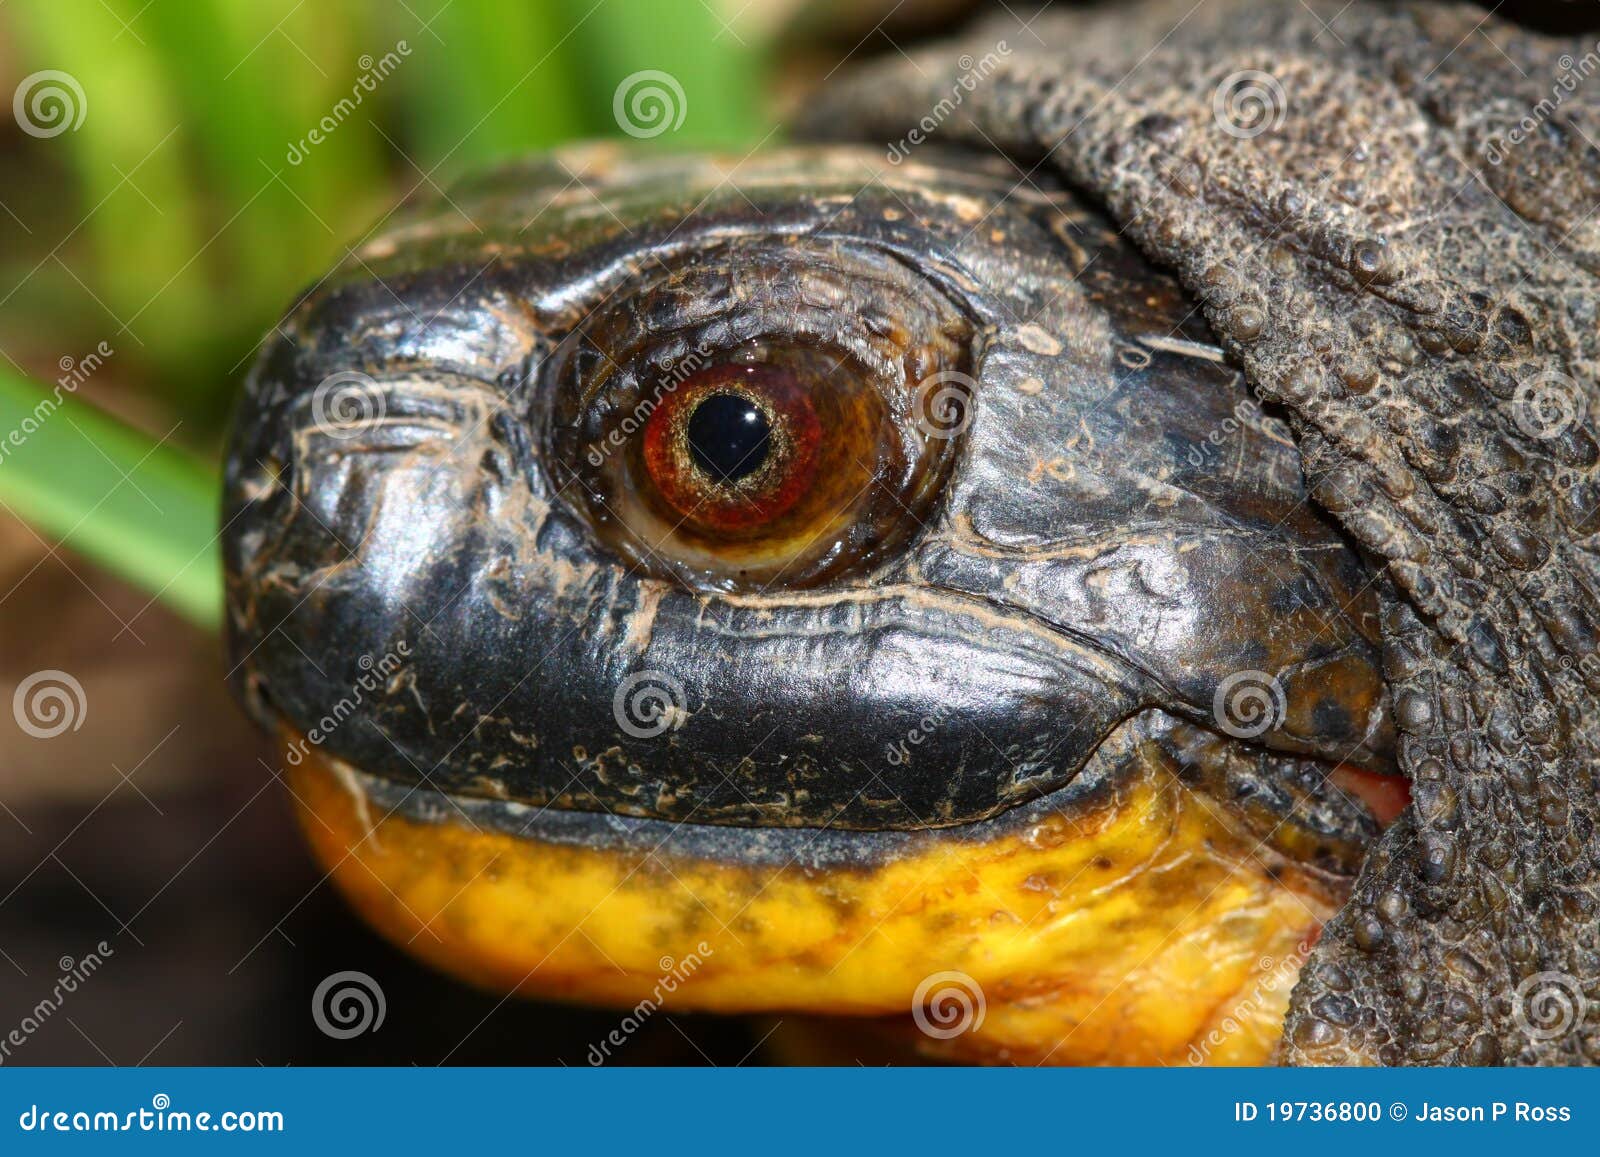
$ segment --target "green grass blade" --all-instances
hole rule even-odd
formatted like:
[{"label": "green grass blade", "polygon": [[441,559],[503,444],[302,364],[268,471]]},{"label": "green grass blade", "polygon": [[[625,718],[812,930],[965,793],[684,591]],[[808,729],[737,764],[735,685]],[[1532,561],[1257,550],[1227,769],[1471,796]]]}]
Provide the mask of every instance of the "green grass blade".
[{"label": "green grass blade", "polygon": [[[622,93],[640,93],[641,105],[632,119],[633,135],[678,147],[697,146],[749,149],[757,143],[768,128],[759,81],[764,61],[763,47],[724,23],[714,10],[720,6],[692,0],[561,0],[560,5],[575,28],[571,38],[585,59],[586,104],[605,118],[601,130],[615,136],[629,130],[613,117],[619,86],[642,72],[665,72],[679,89],[640,77]],[[644,89],[665,94],[664,102],[643,99]],[[664,128],[660,119],[664,112],[672,119]]]},{"label": "green grass blade", "polygon": [[558,9],[544,4],[507,4],[492,0],[431,0],[412,5],[429,26],[408,36],[413,55],[404,78],[410,96],[419,162],[426,166],[442,162],[445,173],[455,173],[480,162],[546,148],[584,132],[584,122],[576,91],[577,62]]},{"label": "green grass blade", "polygon": [[[217,203],[210,209],[214,225],[228,222],[207,253],[208,265],[226,277],[233,306],[222,319],[207,319],[208,326],[223,321],[250,329],[270,323],[269,313],[338,254],[339,231],[363,223],[340,219],[339,212],[351,200],[357,218],[372,210],[361,201],[385,197],[382,163],[364,116],[377,113],[375,99],[353,123],[341,126],[339,141],[302,170],[288,161],[289,151],[340,98],[349,97],[359,56],[353,43],[377,43],[375,35],[357,26],[346,5],[324,3],[290,13],[288,4],[242,8],[222,0],[189,0],[184,4],[141,7],[140,33],[161,58],[185,118],[184,130]],[[317,16],[321,32],[308,39],[290,21],[301,16]],[[325,59],[323,64],[303,58],[291,36],[300,36]],[[230,333],[233,341],[249,341],[255,333]]]},{"label": "green grass blade", "polygon": [[52,544],[67,547],[157,597],[199,625],[218,630],[222,616],[221,562],[217,539],[220,480],[213,470],[75,398],[69,389],[50,387],[0,371],[0,504],[38,529]]}]

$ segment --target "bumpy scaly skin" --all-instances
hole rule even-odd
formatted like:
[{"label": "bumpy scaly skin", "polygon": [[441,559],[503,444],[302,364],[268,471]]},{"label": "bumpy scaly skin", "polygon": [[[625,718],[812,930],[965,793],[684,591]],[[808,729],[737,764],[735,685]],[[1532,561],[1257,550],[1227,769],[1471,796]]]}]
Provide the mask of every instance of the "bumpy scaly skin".
[{"label": "bumpy scaly skin", "polygon": [[[1600,808],[1593,771],[1600,730],[1593,533],[1600,525],[1593,413],[1600,356],[1600,162],[1595,104],[1580,90],[1543,109],[1566,68],[1596,46],[1543,39],[1466,8],[1315,5],[1208,2],[1185,17],[1189,4],[1040,19],[1033,27],[1048,46],[1012,34],[1011,54],[964,98],[937,135],[1048,162],[1101,198],[1147,254],[1176,270],[1260,395],[1290,412],[1314,494],[1380,566],[1386,583],[1385,657],[1415,809],[1387,832],[1296,987],[1282,1052],[1288,1063],[1600,1063]],[[965,44],[880,68],[827,95],[816,122],[852,136],[896,140],[954,90],[959,53],[994,49],[981,33]],[[1247,69],[1271,74],[1283,95],[1281,122],[1254,136],[1228,132],[1213,99],[1228,77]]]}]

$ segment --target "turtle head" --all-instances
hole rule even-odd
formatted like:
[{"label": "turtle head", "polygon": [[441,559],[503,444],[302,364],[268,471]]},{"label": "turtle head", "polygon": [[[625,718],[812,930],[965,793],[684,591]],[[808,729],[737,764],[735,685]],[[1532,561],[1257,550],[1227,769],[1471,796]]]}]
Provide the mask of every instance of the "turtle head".
[{"label": "turtle head", "polygon": [[[1386,769],[1391,758],[1374,597],[1358,556],[1308,503],[1291,438],[1224,360],[1186,297],[1070,193],[971,155],[792,149],[733,162],[596,149],[510,168],[400,211],[290,311],[252,373],[229,456],[226,542],[233,679],[256,716],[279,731],[311,839],[370,919],[448,969],[494,987],[633,1004],[666,956],[703,961],[678,994],[683,1007],[902,1013],[928,1005],[921,982],[952,971],[989,998],[992,1024],[963,1053],[1168,1060],[1197,1045],[1221,1000],[1285,966],[1339,901],[1376,825],[1338,768]],[[1251,1058],[1270,1046],[1288,979],[1277,999],[1216,1055]]]}]

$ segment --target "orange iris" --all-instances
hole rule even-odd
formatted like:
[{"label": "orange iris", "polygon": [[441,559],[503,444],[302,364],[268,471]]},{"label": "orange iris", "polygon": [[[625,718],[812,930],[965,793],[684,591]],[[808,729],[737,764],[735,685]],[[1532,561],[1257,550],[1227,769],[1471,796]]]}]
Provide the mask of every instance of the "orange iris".
[{"label": "orange iris", "polygon": [[701,529],[735,537],[753,535],[791,510],[809,491],[817,475],[821,424],[808,392],[793,373],[775,365],[734,363],[711,367],[687,377],[652,413],[643,432],[643,461],[659,496],[683,519]]}]

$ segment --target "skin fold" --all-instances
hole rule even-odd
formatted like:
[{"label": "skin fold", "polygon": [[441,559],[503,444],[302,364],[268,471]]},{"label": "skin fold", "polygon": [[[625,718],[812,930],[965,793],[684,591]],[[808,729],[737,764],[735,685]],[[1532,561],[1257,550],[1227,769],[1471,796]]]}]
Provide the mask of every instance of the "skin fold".
[{"label": "skin fold", "polygon": [[[1466,16],[1354,9],[1373,31],[1334,40],[1283,6],[1212,4],[1176,31],[1157,9],[1038,22],[1046,46],[1011,52],[906,160],[883,153],[944,98],[983,37],[831,87],[814,108],[819,133],[861,142],[726,159],[579,151],[500,170],[404,209],[289,312],[250,376],[229,452],[225,528],[232,679],[251,713],[279,733],[311,846],[369,921],[439,967],[492,988],[633,1007],[673,973],[671,1007],[900,1017],[936,1056],[1037,1063],[1262,1062],[1275,1050],[1292,1063],[1574,1061],[1596,1055],[1584,1011],[1558,1035],[1529,1020],[1525,997],[1555,974],[1596,999],[1587,560],[1580,535],[1596,449],[1584,423],[1535,439],[1515,421],[1518,377],[1560,371],[1585,398],[1594,380],[1591,191],[1548,134],[1474,184],[1465,151],[1501,123],[1485,111],[1504,94],[1475,49],[1419,78]],[[730,542],[661,515],[630,439],[699,372],[745,358],[807,382],[823,416],[823,496],[768,533]],[[1268,137],[1226,132],[1212,106],[1220,65],[1277,70],[1289,113]],[[1352,768],[1388,772],[1399,760],[1418,804],[1382,834]],[[1560,46],[1495,26],[1516,56],[1544,65]],[[955,975],[969,999],[952,1034],[935,988]],[[1367,163],[1357,197],[1335,161]]]},{"label": "skin fold", "polygon": [[[1573,78],[1594,45],[1541,38],[1462,6],[1352,4],[1329,35],[1338,5],[1210,4],[1181,20],[1169,4],[1043,22],[1045,47],[1016,54],[944,127],[940,135],[1039,159],[1097,195],[1150,257],[1176,271],[1260,396],[1286,407],[1314,494],[1381,568],[1386,672],[1395,699],[1400,761],[1418,805],[1384,835],[1344,911],[1329,925],[1293,998],[1283,1054],[1290,1063],[1579,1063],[1600,1060],[1597,921],[1595,575],[1594,405],[1600,334],[1595,325],[1600,257],[1594,105]],[[914,66],[891,64],[823,97],[816,120],[850,136],[902,132],[953,75],[948,50]],[[1228,119],[1229,78],[1253,70],[1274,80],[1266,121]]]}]

